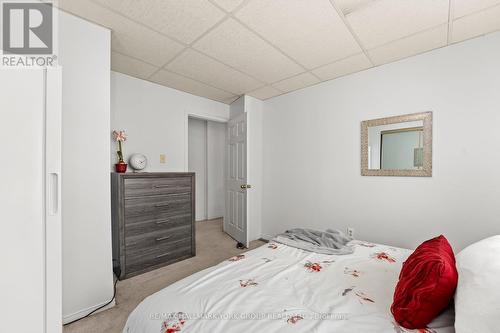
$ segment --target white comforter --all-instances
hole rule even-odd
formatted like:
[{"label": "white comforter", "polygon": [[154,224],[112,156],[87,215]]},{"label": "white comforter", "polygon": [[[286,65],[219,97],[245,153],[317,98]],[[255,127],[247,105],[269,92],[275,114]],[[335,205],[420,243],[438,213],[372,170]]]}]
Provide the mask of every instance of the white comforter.
[{"label": "white comforter", "polygon": [[[413,332],[399,327],[394,321],[390,311],[393,293],[402,263],[411,252],[407,250],[353,240],[354,253],[350,255],[325,255],[308,252],[280,244],[270,243],[188,277],[169,286],[144,300],[130,315],[124,329],[125,333],[220,332],[328,332],[360,333],[365,332]],[[446,315],[444,320],[435,324],[433,329],[424,328],[415,332],[453,332],[453,319]]]}]

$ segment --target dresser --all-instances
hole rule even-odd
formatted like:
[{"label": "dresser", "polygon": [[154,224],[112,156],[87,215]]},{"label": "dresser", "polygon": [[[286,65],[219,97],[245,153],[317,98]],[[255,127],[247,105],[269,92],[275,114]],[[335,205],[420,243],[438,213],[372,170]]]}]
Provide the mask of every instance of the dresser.
[{"label": "dresser", "polygon": [[111,173],[112,207],[113,269],[117,276],[122,279],[146,272],[190,257],[195,256],[195,226],[194,222],[195,214],[195,173],[127,173],[123,174]]}]

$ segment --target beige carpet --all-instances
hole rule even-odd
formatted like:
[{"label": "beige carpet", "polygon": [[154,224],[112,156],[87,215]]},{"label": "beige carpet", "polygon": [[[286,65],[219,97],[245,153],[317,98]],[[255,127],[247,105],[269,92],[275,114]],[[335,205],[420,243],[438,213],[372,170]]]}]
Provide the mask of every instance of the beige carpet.
[{"label": "beige carpet", "polygon": [[[246,251],[236,249],[234,240],[222,231],[222,219],[206,221],[196,223],[196,236],[197,256],[153,271],[122,281],[118,281],[117,288],[116,305],[112,308],[101,312],[64,327],[64,333],[117,333],[122,331],[129,313],[146,297],[181,279],[201,270],[217,264],[230,257]],[[262,245],[262,241],[253,241],[250,247],[252,249]]]}]

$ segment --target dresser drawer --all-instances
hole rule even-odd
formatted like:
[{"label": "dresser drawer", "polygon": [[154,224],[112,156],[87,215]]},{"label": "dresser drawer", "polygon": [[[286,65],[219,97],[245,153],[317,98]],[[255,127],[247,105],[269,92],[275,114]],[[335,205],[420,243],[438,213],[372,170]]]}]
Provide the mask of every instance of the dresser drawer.
[{"label": "dresser drawer", "polygon": [[174,228],[147,233],[132,235],[125,233],[125,248],[127,255],[133,255],[137,253],[141,253],[141,251],[149,249],[164,248],[180,240],[187,239],[191,241],[192,235],[192,229],[191,225],[185,225]]},{"label": "dresser drawer", "polygon": [[140,216],[128,219],[125,228],[125,235],[128,237],[154,232],[161,232],[161,231],[187,225],[191,226],[193,218],[190,212],[189,213],[174,215],[168,213],[155,215]]},{"label": "dresser drawer", "polygon": [[184,193],[191,193],[192,189],[192,177],[177,177],[175,178],[139,178],[125,179],[125,198],[146,196],[151,195],[173,194]]},{"label": "dresser drawer", "polygon": [[111,205],[112,212],[113,254],[113,269],[120,279],[128,278],[196,255],[194,211],[195,205],[195,173],[127,173],[123,174],[111,173],[112,200]]},{"label": "dresser drawer", "polygon": [[127,275],[134,275],[134,272],[139,272],[151,269],[153,267],[160,266],[193,256],[192,244],[190,239],[183,239],[161,247],[145,249],[139,253],[131,255],[127,255],[125,266],[126,268]]},{"label": "dresser drawer", "polygon": [[191,194],[171,194],[167,195],[150,197],[141,197],[125,199],[125,223],[128,224],[138,220],[137,217],[144,219],[162,219],[171,216],[186,214],[191,212],[192,208]]}]

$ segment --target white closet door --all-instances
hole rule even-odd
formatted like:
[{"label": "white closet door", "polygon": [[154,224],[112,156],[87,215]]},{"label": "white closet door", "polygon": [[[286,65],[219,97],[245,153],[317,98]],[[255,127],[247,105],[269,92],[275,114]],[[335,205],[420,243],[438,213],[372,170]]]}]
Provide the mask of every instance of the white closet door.
[{"label": "white closet door", "polygon": [[[46,93],[46,71],[39,69],[0,69],[0,141],[2,145],[0,168],[3,177],[0,189],[0,201],[2,205],[0,211],[0,233],[2,237],[0,244],[2,271],[0,275],[2,326],[2,331],[19,333],[28,332],[47,332],[46,301],[47,286],[46,257],[46,205],[56,205],[46,196],[47,168],[46,163],[46,122],[56,121],[52,131],[61,131],[57,127],[58,115],[47,118],[46,105],[48,101]],[[60,285],[51,291],[52,303],[55,307],[48,311],[60,311]],[[51,153],[57,155],[60,145],[56,138],[54,142],[47,142],[54,146]],[[54,258],[50,261],[53,268],[58,266],[60,271],[60,249],[58,258]],[[58,173],[58,165],[56,161],[50,166],[52,173]],[[57,216],[58,211],[52,210],[52,220],[60,221]],[[56,324],[50,332],[59,332],[61,327]],[[56,175],[53,180],[56,185],[59,181]],[[55,244],[48,250],[53,254]],[[58,192],[52,197],[58,201]],[[51,271],[52,276],[57,275],[57,271]],[[57,190],[51,186],[51,191]]]},{"label": "white closet door", "polygon": [[45,276],[46,280],[45,291],[46,297],[45,301],[46,307],[46,333],[53,332],[58,333],[62,332],[62,232],[61,193],[62,129],[62,73],[60,68],[48,68],[46,74],[46,88],[45,109],[46,113],[45,124],[45,172],[46,186],[45,215],[46,219],[45,232]]}]

